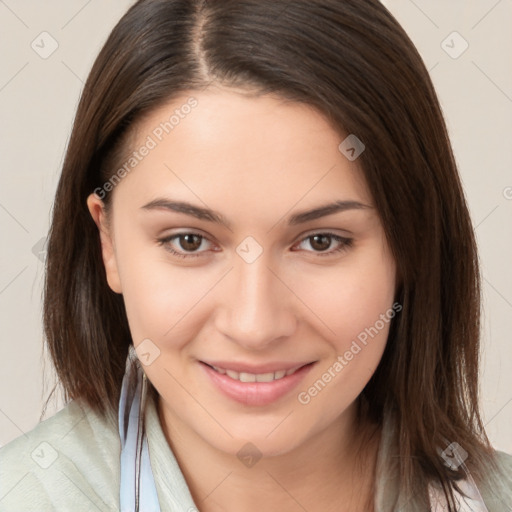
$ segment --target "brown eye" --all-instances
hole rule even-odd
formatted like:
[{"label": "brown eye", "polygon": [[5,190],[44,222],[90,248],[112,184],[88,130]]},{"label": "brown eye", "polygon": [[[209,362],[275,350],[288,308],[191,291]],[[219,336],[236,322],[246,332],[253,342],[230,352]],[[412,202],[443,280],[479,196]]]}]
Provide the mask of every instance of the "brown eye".
[{"label": "brown eye", "polygon": [[333,238],[328,235],[323,234],[313,235],[313,236],[309,237],[311,241],[310,243],[311,247],[317,251],[323,251],[328,250],[330,246]]},{"label": "brown eye", "polygon": [[178,235],[179,240],[179,244],[181,248],[185,251],[196,251],[201,245],[203,237],[199,235],[193,234]]},{"label": "brown eye", "polygon": [[211,242],[204,236],[197,233],[190,232],[188,233],[182,233],[174,234],[158,240],[159,245],[163,246],[167,251],[176,256],[185,258],[188,257],[197,257],[206,255],[210,246],[211,249]]},{"label": "brown eye", "polygon": [[349,249],[353,243],[353,239],[340,236],[333,233],[325,232],[327,233],[316,233],[303,238],[298,246],[301,249],[319,256],[326,256],[333,255]]}]

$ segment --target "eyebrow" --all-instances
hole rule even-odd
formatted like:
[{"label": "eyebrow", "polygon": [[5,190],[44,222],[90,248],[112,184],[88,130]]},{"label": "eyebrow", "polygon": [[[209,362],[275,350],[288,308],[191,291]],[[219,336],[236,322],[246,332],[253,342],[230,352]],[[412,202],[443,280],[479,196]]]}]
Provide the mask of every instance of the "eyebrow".
[{"label": "eyebrow", "polygon": [[[147,210],[163,209],[192,216],[198,219],[222,224],[230,228],[231,224],[219,213],[208,208],[200,207],[184,201],[176,201],[163,198],[152,200],[141,208]],[[354,200],[339,200],[334,202],[308,210],[293,214],[288,219],[288,225],[292,226],[304,223],[330,215],[350,210],[368,209],[372,209],[373,207]]]}]

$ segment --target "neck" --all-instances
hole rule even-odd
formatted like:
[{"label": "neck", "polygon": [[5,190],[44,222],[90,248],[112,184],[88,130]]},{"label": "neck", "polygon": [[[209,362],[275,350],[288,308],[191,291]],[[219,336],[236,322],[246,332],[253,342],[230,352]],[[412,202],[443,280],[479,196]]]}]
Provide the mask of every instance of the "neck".
[{"label": "neck", "polygon": [[229,510],[243,510],[247,512],[266,510],[314,511],[373,512],[373,488],[379,440],[378,429],[370,424],[360,425],[356,421],[356,402],[336,421],[326,429],[299,446],[286,453],[269,457],[264,456],[252,467],[244,466],[237,456],[216,449],[188,428],[158,399],[158,409],[163,431],[183,473],[195,502],[201,512],[217,512]]}]

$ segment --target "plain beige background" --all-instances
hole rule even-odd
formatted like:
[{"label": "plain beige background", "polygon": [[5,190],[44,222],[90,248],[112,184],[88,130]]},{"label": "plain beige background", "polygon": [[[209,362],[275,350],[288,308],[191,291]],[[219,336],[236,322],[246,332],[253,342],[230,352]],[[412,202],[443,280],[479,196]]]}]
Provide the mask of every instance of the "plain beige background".
[{"label": "plain beige background", "polygon": [[[79,94],[94,59],[110,31],[132,1],[72,0],[0,0],[0,44],[2,59],[0,71],[0,322],[1,329],[0,388],[0,445],[34,428],[38,421],[43,402],[54,382],[43,348],[41,321],[41,294],[43,278],[42,243],[48,231],[51,206]],[[512,0],[388,0],[384,2],[406,30],[422,55],[440,98],[468,199],[479,243],[484,283],[484,309],[482,375],[482,402],[489,435],[496,448],[512,453],[512,67]],[[47,417],[63,405],[60,399],[48,408]],[[43,362],[47,370],[47,379],[43,383]]]}]

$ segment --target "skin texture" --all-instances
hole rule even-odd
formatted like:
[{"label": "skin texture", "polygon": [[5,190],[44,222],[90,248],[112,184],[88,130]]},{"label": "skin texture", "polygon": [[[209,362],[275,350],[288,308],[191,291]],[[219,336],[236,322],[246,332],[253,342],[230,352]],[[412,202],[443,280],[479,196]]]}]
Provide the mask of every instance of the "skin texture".
[{"label": "skin texture", "polygon": [[[270,96],[249,97],[238,90],[212,87],[206,91],[189,93],[154,111],[137,125],[130,151],[140,148],[161,122],[192,95],[198,103],[114,189],[112,211],[107,218],[101,200],[92,193],[87,205],[100,231],[106,275],[111,289],[123,295],[135,347],[148,338],[161,353],[143,370],[160,394],[159,410],[162,426],[201,511],[322,510],[366,510],[361,504],[371,498],[372,473],[378,442],[360,444],[365,428],[355,424],[356,399],[378,366],[388,337],[388,322],[307,405],[299,402],[297,394],[308,390],[351,346],[361,332],[373,325],[393,305],[396,269],[376,210],[356,161],[351,162],[337,149],[344,136],[312,108]],[[276,361],[316,363],[298,387],[268,406],[248,406],[231,400],[214,387],[199,361],[223,360],[259,364]],[[163,198],[185,201],[218,211],[230,226],[159,208],[143,209],[144,204]],[[287,225],[288,216],[340,200],[355,200],[369,207],[340,212],[298,225]],[[195,250],[200,256],[183,258],[170,254],[169,247],[186,255],[186,242],[177,238],[162,244],[158,239],[191,232],[206,237]],[[249,264],[236,249],[250,235],[264,252]],[[250,441],[263,457],[252,467],[246,467],[235,454]],[[340,244],[335,238],[326,239],[324,252],[309,236],[328,232],[354,241],[337,253]]]}]

